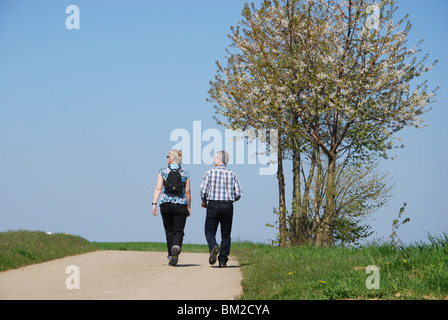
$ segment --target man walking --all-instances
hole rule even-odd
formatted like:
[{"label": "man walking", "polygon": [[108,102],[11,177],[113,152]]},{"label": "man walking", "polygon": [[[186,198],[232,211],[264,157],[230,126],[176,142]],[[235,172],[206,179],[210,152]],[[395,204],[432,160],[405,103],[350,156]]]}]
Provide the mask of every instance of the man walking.
[{"label": "man walking", "polygon": [[[231,232],[233,216],[233,202],[241,198],[242,192],[238,176],[232,171],[226,167],[229,160],[229,154],[224,151],[218,151],[214,159],[215,167],[206,172],[200,187],[201,191],[202,207],[207,209],[205,224],[205,235],[210,251],[209,264],[214,265],[218,257],[219,263],[219,267],[226,267],[230,251],[231,241]],[[216,241],[216,234],[219,223],[221,226],[221,247],[219,247]]]}]

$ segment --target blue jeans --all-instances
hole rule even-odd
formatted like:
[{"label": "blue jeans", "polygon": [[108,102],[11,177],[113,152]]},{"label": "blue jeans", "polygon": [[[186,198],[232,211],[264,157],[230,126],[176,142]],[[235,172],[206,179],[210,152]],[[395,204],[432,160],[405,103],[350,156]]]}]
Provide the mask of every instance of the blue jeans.
[{"label": "blue jeans", "polygon": [[220,253],[217,260],[222,264],[227,263],[231,244],[231,232],[233,216],[233,203],[229,201],[208,201],[205,225],[205,235],[210,251],[217,245],[216,236],[217,229],[219,224],[221,225],[221,242]]}]

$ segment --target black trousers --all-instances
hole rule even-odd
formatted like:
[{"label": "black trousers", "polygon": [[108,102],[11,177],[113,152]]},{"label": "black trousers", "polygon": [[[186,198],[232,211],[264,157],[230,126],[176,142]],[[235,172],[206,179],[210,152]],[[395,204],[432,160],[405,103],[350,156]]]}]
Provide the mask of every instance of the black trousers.
[{"label": "black trousers", "polygon": [[163,221],[166,236],[168,255],[171,255],[171,248],[175,245],[179,246],[181,249],[184,235],[184,230],[188,213],[187,205],[176,204],[172,203],[164,203],[160,205],[160,209]]},{"label": "black trousers", "polygon": [[205,225],[205,235],[210,251],[217,245],[216,236],[218,225],[221,225],[221,240],[220,253],[217,260],[221,263],[227,263],[231,245],[231,233],[233,217],[233,203],[228,201],[208,201]]}]

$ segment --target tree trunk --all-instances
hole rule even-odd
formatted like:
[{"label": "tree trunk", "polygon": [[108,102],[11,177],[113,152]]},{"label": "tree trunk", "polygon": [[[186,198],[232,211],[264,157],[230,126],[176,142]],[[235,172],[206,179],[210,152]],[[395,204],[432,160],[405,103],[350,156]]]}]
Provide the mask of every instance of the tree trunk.
[{"label": "tree trunk", "polygon": [[325,204],[324,213],[322,218],[319,224],[315,240],[315,244],[319,246],[334,246],[334,227],[336,215],[335,209],[336,191],[335,181],[336,175],[336,155],[330,154],[328,157],[328,168],[327,181],[325,195]]},{"label": "tree trunk", "polygon": [[278,157],[278,168],[277,175],[279,191],[279,235],[280,239],[279,240],[279,246],[287,246],[287,235],[286,216],[286,212],[285,189],[285,182],[283,170],[283,147],[281,139],[282,135],[279,131],[278,142],[278,149],[277,153]]},{"label": "tree trunk", "polygon": [[311,217],[310,206],[310,193],[314,176],[315,176],[315,171],[317,158],[316,155],[319,151],[318,146],[312,154],[310,168],[308,177],[305,182],[305,188],[303,196],[301,212],[301,226],[303,231],[302,236],[302,243],[305,244],[311,243],[313,238],[312,229],[312,223],[310,217]]},{"label": "tree trunk", "polygon": [[302,220],[301,222],[302,212],[301,188],[300,177],[300,173],[301,161],[300,150],[298,146],[293,142],[293,160],[293,194],[292,211],[292,215],[290,225],[289,235],[294,245],[300,245],[302,241],[303,235]]}]

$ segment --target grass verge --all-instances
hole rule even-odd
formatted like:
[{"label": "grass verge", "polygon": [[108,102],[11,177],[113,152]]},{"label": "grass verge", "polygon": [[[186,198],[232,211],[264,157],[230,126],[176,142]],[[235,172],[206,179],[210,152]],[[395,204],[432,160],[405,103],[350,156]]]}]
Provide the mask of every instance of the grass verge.
[{"label": "grass verge", "polygon": [[[298,300],[367,299],[448,299],[448,238],[445,234],[442,238],[430,238],[430,244],[417,244],[405,247],[395,247],[387,245],[370,245],[363,248],[354,249],[331,247],[333,248],[306,247],[284,248],[248,243],[241,243],[233,246],[232,254],[236,255],[242,267],[243,277],[243,294],[239,299]],[[367,267],[372,265],[378,268],[375,273],[367,272]]]},{"label": "grass verge", "polygon": [[[158,242],[92,242],[92,244],[103,250],[118,250],[141,251],[153,251],[160,252],[167,251],[167,247],[166,243]],[[208,253],[208,245],[186,244],[182,244],[182,252],[199,253]]]},{"label": "grass verge", "polygon": [[21,267],[35,263],[39,263],[68,256],[80,254],[98,250],[98,248],[86,240],[78,236],[70,235],[62,233],[57,233],[50,235],[40,231],[30,231],[21,230],[17,231],[0,232],[0,272]]}]

